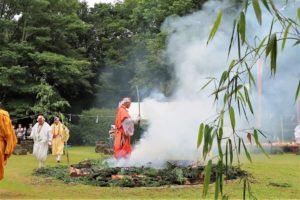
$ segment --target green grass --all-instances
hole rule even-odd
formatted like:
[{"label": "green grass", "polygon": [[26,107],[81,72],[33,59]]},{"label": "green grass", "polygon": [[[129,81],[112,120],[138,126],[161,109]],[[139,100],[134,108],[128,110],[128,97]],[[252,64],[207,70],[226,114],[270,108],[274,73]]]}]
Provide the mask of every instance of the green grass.
[{"label": "green grass", "polygon": [[[11,156],[5,170],[5,178],[0,183],[0,199],[5,199],[9,198],[18,199],[34,199],[49,198],[84,199],[176,199],[201,199],[202,190],[202,186],[176,187],[150,188],[121,188],[117,187],[109,188],[104,188],[78,184],[65,184],[61,181],[56,180],[52,178],[45,178],[32,176],[33,169],[37,167],[38,163],[32,155],[25,156]],[[242,168],[252,173],[254,180],[252,186],[252,190],[255,196],[259,199],[300,199],[300,157],[292,154],[273,155],[269,159],[262,155],[253,155],[253,165],[244,160]],[[93,159],[102,158],[103,154],[96,154],[93,147],[71,147],[69,151],[71,164],[87,159]],[[231,199],[242,199],[242,184],[237,181],[226,183],[225,189],[225,193],[229,195]],[[47,166],[56,165],[54,158],[49,156],[46,163]],[[210,185],[209,198],[213,198],[214,186]],[[67,164],[65,155],[62,160],[62,164]],[[287,185],[290,187],[279,187]]]}]

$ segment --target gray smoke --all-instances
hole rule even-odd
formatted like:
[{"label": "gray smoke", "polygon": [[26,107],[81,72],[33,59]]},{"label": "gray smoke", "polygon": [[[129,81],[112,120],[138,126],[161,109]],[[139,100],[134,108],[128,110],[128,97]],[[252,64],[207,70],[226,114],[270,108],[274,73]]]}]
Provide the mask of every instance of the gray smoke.
[{"label": "gray smoke", "polygon": [[[234,17],[239,14],[239,8],[232,4],[231,1],[212,1],[206,3],[201,11],[192,14],[184,17],[170,17],[166,19],[161,29],[169,33],[165,52],[168,56],[170,63],[174,65],[177,77],[177,83],[178,87],[172,98],[167,99],[169,103],[163,103],[159,102],[154,99],[146,99],[145,103],[151,106],[151,113],[149,121],[150,126],[147,132],[138,144],[135,146],[130,159],[118,161],[117,165],[138,166],[150,162],[158,167],[167,160],[185,160],[189,159],[196,160],[201,160],[201,154],[196,147],[198,130],[200,122],[209,122],[218,110],[218,104],[213,105],[213,99],[210,95],[212,92],[212,86],[200,91],[200,89],[207,81],[206,77],[220,77],[222,72],[228,67],[230,61],[233,57],[237,58],[237,52],[235,47],[231,54],[231,58],[227,58],[227,54],[232,28]],[[279,117],[284,114],[290,116],[295,116],[296,105],[294,105],[293,98],[300,76],[300,66],[299,47],[292,47],[292,43],[287,42],[285,51],[279,53],[278,60],[278,68],[276,78],[270,78],[269,62],[265,60],[263,65],[262,114],[262,121],[266,118],[270,118],[270,115]],[[267,11],[263,10],[263,25],[260,27],[257,22],[253,11],[250,6],[247,17],[247,38],[252,42],[255,35],[261,36],[268,33],[271,22],[271,18]],[[224,9],[222,23],[213,41],[207,47],[206,43],[212,25],[220,9]],[[295,16],[296,10],[300,3],[296,1],[280,12],[288,15]],[[252,116],[249,123],[242,120],[239,121],[239,127],[247,128],[255,126],[255,120]],[[278,124],[266,123],[262,122],[262,127],[269,130]],[[256,108],[256,89],[252,90],[252,99]],[[279,29],[279,25],[275,25],[274,30]],[[225,132],[230,135],[230,129]],[[256,75],[256,68],[252,71]]]}]

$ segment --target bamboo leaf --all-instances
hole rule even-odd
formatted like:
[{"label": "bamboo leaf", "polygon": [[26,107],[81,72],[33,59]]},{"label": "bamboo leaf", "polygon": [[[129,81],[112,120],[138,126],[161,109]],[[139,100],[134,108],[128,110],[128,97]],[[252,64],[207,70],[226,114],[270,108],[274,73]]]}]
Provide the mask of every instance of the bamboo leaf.
[{"label": "bamboo leaf", "polygon": [[293,46],[299,45],[300,44],[300,40],[299,40],[295,42]]},{"label": "bamboo leaf", "polygon": [[271,13],[271,11],[266,0],[262,0],[262,2],[267,10]]},{"label": "bamboo leaf", "polygon": [[227,170],[228,167],[228,141],[226,144],[225,157],[225,166]]},{"label": "bamboo leaf", "polygon": [[221,22],[222,16],[222,12],[221,10],[218,14],[213,26],[209,35],[209,37],[207,41],[207,45],[211,39],[212,40],[216,33],[219,26]]},{"label": "bamboo leaf", "polygon": [[238,28],[239,27],[238,31],[239,31],[241,37],[242,45],[243,45],[245,41],[245,36],[246,26],[245,15],[243,11],[242,13],[241,11],[239,20],[239,24]]},{"label": "bamboo leaf", "polygon": [[253,134],[255,141],[256,145],[260,144],[259,143],[258,134],[257,135],[257,130],[254,129],[254,134]]},{"label": "bamboo leaf", "polygon": [[253,110],[251,102],[249,96],[248,91],[246,87],[244,87],[244,92],[246,101],[248,104],[250,110],[253,115]]},{"label": "bamboo leaf", "polygon": [[258,0],[252,0],[252,3],[255,13],[258,23],[261,25],[262,21],[261,10]]},{"label": "bamboo leaf", "polygon": [[209,161],[205,167],[204,173],[205,171],[204,178],[204,184],[203,193],[203,197],[206,197],[207,195],[209,185],[210,181],[211,173],[212,160],[209,160]]},{"label": "bamboo leaf", "polygon": [[247,12],[248,4],[248,0],[245,0],[244,2],[244,6],[245,14]]},{"label": "bamboo leaf", "polygon": [[244,140],[242,140],[243,145],[246,156],[248,160],[252,163],[252,160],[250,155],[245,145]]},{"label": "bamboo leaf", "polygon": [[230,64],[228,69],[228,73],[230,73],[231,69],[232,70],[236,64],[236,60],[232,60]]},{"label": "bamboo leaf", "polygon": [[242,107],[244,115],[247,121],[249,121],[248,118],[244,105],[242,103]]},{"label": "bamboo leaf", "polygon": [[228,139],[229,149],[230,160],[230,164],[232,164],[233,160],[233,149],[231,139]]},{"label": "bamboo leaf", "polygon": [[220,191],[222,197],[223,192],[223,163],[220,159],[218,162],[217,169],[216,180],[217,184],[216,182],[216,187],[217,187],[215,191],[215,199],[218,199],[219,193]]},{"label": "bamboo leaf", "polygon": [[220,119],[221,125],[219,126],[223,127],[224,125],[224,110],[221,110],[220,115]]},{"label": "bamboo leaf", "polygon": [[273,49],[276,38],[276,34],[274,32],[271,36],[266,48],[266,58],[272,50]]},{"label": "bamboo leaf", "polygon": [[219,195],[220,185],[220,180],[218,176],[220,176],[220,175],[218,172],[217,175],[215,183],[215,200],[217,200]]},{"label": "bamboo leaf", "polygon": [[224,100],[223,98],[224,102],[224,105],[227,103],[228,97],[227,93],[224,94]]},{"label": "bamboo leaf", "polygon": [[222,74],[220,79],[219,86],[219,87],[223,85],[223,84],[227,78],[229,73],[225,70]]},{"label": "bamboo leaf", "polygon": [[229,50],[228,48],[228,53],[227,57],[229,57],[231,49],[233,42],[235,30],[236,22],[236,18],[234,21],[233,28],[230,41]]},{"label": "bamboo leaf", "polygon": [[275,75],[276,71],[277,57],[277,42],[276,33],[275,35],[272,48],[271,53],[271,74]]},{"label": "bamboo leaf", "polygon": [[200,89],[202,90],[210,84],[214,79],[212,78]]},{"label": "bamboo leaf", "polygon": [[223,155],[222,148],[221,144],[222,138],[220,140],[219,138],[217,142],[218,144],[218,150],[220,159],[223,160]]},{"label": "bamboo leaf", "polygon": [[273,18],[269,32],[268,36],[268,40],[266,50],[266,57],[267,57],[271,50],[271,48],[269,47],[271,47],[270,43],[271,37],[273,35],[271,35],[273,28],[273,24],[274,26],[275,19]]},{"label": "bamboo leaf", "polygon": [[282,43],[282,51],[284,49],[287,37],[289,30],[292,24],[291,22],[290,22],[287,27],[285,31],[284,36]]},{"label": "bamboo leaf", "polygon": [[246,200],[246,185],[247,187],[246,183],[246,179],[244,179],[243,190],[243,200]]},{"label": "bamboo leaf", "polygon": [[211,151],[213,142],[215,137],[217,133],[216,134],[217,131],[212,128],[214,127],[210,127],[210,139],[209,143],[208,152],[210,152]]},{"label": "bamboo leaf", "polygon": [[300,22],[300,8],[298,8],[298,19]]},{"label": "bamboo leaf", "polygon": [[260,129],[256,129],[260,134],[266,138],[268,138],[266,136]]},{"label": "bamboo leaf", "polygon": [[281,22],[282,19],[278,12],[278,11],[275,6],[273,2],[273,0],[269,0],[269,5],[270,3],[271,7],[275,13],[275,14],[279,21],[280,20]]},{"label": "bamboo leaf", "polygon": [[222,140],[223,134],[223,128],[219,128],[218,136],[220,140]]},{"label": "bamboo leaf", "polygon": [[240,26],[238,22],[237,27],[237,34],[238,48],[238,56],[240,62],[241,60],[241,48],[240,41],[239,26]]},{"label": "bamboo leaf", "polygon": [[240,148],[241,142],[241,138],[239,138],[238,145],[238,154],[240,154]]},{"label": "bamboo leaf", "polygon": [[300,79],[298,85],[296,92],[295,98],[295,102],[296,102],[299,96],[300,90]]},{"label": "bamboo leaf", "polygon": [[231,97],[234,93],[236,95],[238,91],[242,88],[243,88],[243,85],[238,85],[238,87],[237,85],[233,91],[231,91],[231,93],[227,96]]},{"label": "bamboo leaf", "polygon": [[230,107],[229,111],[230,115],[230,118],[231,124],[233,131],[235,128],[235,115],[233,107]]},{"label": "bamboo leaf", "polygon": [[267,37],[266,35],[260,43],[256,50],[256,55],[255,53],[256,57],[258,55],[261,48],[264,44],[264,43],[267,38]]},{"label": "bamboo leaf", "polygon": [[211,132],[212,128],[207,125],[205,125],[204,134],[205,134],[204,139],[203,157],[205,161],[207,155],[209,152],[209,147],[212,139],[211,136]]},{"label": "bamboo leaf", "polygon": [[247,133],[247,138],[250,143],[252,143],[251,138],[251,133]]},{"label": "bamboo leaf", "polygon": [[228,88],[226,86],[222,86],[224,87],[219,88],[210,95],[216,95],[220,92]]},{"label": "bamboo leaf", "polygon": [[198,134],[198,138],[197,147],[198,149],[201,144],[203,139],[203,131],[204,125],[202,122],[199,128]]},{"label": "bamboo leaf", "polygon": [[259,141],[257,131],[258,130],[254,129],[254,133],[253,136],[255,140],[256,145],[258,146],[267,157],[270,157],[268,155],[263,148],[260,142]]},{"label": "bamboo leaf", "polygon": [[219,171],[221,172],[220,175],[220,187],[221,197],[223,194],[223,187],[224,183],[223,168],[223,161],[219,161]]},{"label": "bamboo leaf", "polygon": [[240,97],[238,97],[237,100],[238,107],[239,115],[240,116],[241,115],[240,108]]},{"label": "bamboo leaf", "polygon": [[250,86],[252,82],[253,83],[255,87],[256,85],[256,83],[252,73],[247,63],[245,63],[248,73],[249,77],[249,82]]},{"label": "bamboo leaf", "polygon": [[238,92],[240,100],[241,98],[242,103],[246,104],[244,103],[246,103],[244,98],[241,92],[239,90]]}]

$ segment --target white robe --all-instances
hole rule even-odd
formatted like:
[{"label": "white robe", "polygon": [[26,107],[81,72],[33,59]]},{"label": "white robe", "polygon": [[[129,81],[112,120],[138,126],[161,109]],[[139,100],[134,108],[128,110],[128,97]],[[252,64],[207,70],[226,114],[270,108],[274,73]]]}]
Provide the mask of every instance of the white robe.
[{"label": "white robe", "polygon": [[46,160],[48,151],[48,144],[51,140],[51,128],[49,124],[45,122],[44,123],[40,131],[41,132],[38,132],[38,128],[39,124],[37,123],[33,126],[32,131],[30,137],[33,138],[34,142],[33,150],[33,154],[39,161],[43,161],[44,162]]}]

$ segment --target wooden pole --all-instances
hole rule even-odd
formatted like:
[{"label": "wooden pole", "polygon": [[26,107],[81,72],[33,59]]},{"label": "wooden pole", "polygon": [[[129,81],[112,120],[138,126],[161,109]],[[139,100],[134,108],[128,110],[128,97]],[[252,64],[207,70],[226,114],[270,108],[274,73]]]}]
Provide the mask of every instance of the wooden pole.
[{"label": "wooden pole", "polygon": [[281,143],[285,142],[284,141],[283,132],[284,132],[283,121],[283,117],[282,116],[280,117],[281,121]]}]

